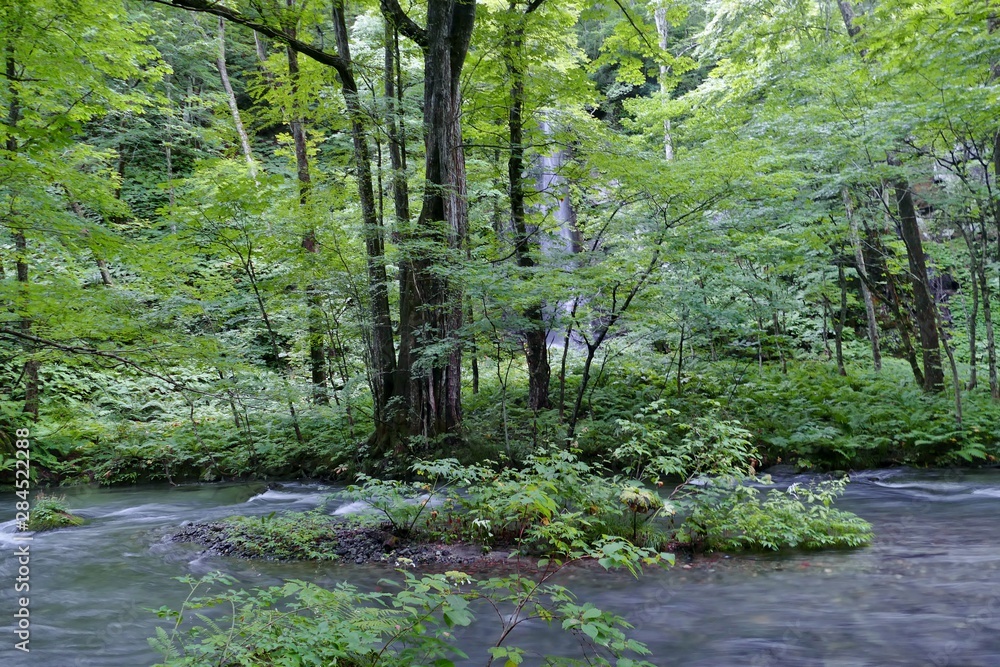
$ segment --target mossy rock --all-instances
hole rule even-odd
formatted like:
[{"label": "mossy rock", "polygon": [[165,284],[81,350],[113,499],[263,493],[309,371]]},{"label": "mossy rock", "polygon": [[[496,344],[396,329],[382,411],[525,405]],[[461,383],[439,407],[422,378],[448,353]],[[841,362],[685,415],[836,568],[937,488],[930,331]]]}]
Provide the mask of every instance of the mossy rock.
[{"label": "mossy rock", "polygon": [[338,528],[343,528],[329,516],[317,511],[255,517],[233,516],[214,523],[200,526],[206,534],[196,541],[209,544],[219,553],[231,556],[281,561],[295,561],[304,560],[327,561],[337,559]]},{"label": "mossy rock", "polygon": [[65,498],[60,496],[52,496],[40,495],[33,500],[27,530],[38,532],[82,525],[86,520],[71,513],[65,503]]},{"label": "mossy rock", "polygon": [[27,525],[28,530],[37,532],[67,527],[72,527],[81,525],[85,523],[84,519],[68,512],[60,511],[46,512],[43,517],[36,517],[33,512],[31,519]]}]

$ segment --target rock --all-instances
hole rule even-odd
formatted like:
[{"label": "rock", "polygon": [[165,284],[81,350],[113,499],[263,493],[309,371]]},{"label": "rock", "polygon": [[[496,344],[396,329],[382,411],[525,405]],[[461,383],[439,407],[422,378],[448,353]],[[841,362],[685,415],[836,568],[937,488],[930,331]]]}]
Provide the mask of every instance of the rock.
[{"label": "rock", "polygon": [[[417,565],[456,565],[495,564],[502,551],[484,554],[481,547],[476,545],[447,545],[410,541],[390,533],[379,526],[359,526],[355,523],[334,521],[330,530],[333,540],[327,544],[327,552],[334,554],[343,563],[363,564],[368,563],[384,563],[393,567],[397,563],[410,567]],[[230,536],[226,522],[202,523],[198,524],[187,521],[178,527],[177,531],[166,539],[177,542],[192,542],[203,546],[205,554],[244,558],[260,558],[258,554],[248,553],[234,534]]]}]

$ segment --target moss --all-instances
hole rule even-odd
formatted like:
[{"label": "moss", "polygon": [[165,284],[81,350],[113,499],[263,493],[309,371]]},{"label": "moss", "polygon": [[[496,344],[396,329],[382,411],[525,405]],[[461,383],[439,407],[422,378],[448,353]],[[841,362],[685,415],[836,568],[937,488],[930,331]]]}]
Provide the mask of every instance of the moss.
[{"label": "moss", "polygon": [[71,513],[65,503],[65,498],[61,496],[53,496],[39,495],[34,500],[30,513],[30,518],[27,526],[28,530],[36,532],[83,525],[84,519]]}]

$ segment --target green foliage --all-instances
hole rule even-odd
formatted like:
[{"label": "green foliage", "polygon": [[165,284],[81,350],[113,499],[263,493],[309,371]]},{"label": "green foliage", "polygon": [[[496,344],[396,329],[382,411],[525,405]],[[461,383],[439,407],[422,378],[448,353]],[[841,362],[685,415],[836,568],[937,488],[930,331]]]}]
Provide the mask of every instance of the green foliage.
[{"label": "green foliage", "polygon": [[802,467],[860,467],[891,464],[943,465],[981,461],[1000,454],[995,444],[1000,433],[994,426],[998,409],[987,394],[966,394],[963,425],[955,423],[950,396],[928,395],[908,381],[898,363],[889,362],[881,375],[852,371],[846,379],[838,375],[835,368],[819,364],[803,364],[790,367],[787,375],[772,371],[750,380],[738,393],[732,409],[744,415],[771,460],[781,458]]},{"label": "green foliage", "polygon": [[278,515],[272,514],[257,517],[235,516],[224,519],[218,524],[226,534],[226,541],[233,546],[235,552],[245,557],[282,561],[301,560],[336,560],[333,550],[337,545],[332,518],[319,510],[309,512],[295,512]]},{"label": "green foliage", "polygon": [[678,415],[679,411],[664,407],[665,401],[659,400],[644,408],[631,420],[618,420],[619,427],[624,435],[630,436],[630,440],[612,452],[612,458],[624,461],[635,479],[648,478],[654,485],[669,477],[679,477],[687,481],[709,474],[723,477],[751,475],[758,455],[751,443],[752,434],[737,421],[720,419],[719,403],[707,402],[701,406],[708,411],[706,415],[696,418],[693,424],[671,423],[671,419]]},{"label": "green foliage", "polygon": [[[720,421],[715,416],[699,417],[694,425],[673,424],[674,429],[684,433],[679,442],[670,440],[667,420],[675,418],[678,413],[655,402],[637,415],[634,421],[619,420],[619,426],[633,439],[613,452],[613,458],[626,460],[638,477],[644,474],[658,484],[666,475],[682,481],[674,487],[671,497],[685,517],[675,536],[678,541],[712,549],[734,550],[747,549],[820,548],[838,546],[856,547],[866,545],[871,539],[871,526],[854,514],[832,508],[833,499],[842,493],[848,480],[825,482],[809,487],[794,485],[785,492],[773,490],[761,497],[754,471],[760,455],[750,443],[751,434],[735,421]],[[636,511],[652,509],[639,493],[632,492],[628,497]],[[719,403],[710,403],[718,411]]]},{"label": "green foliage", "polygon": [[[662,357],[656,353],[617,359],[594,389],[593,407],[581,430],[580,445],[588,458],[609,456],[616,468],[646,479],[657,479],[656,465],[678,477],[686,459],[712,456],[708,450],[695,449],[687,436],[726,442],[726,435],[711,430],[741,429],[730,443],[731,474],[744,474],[777,463],[787,463],[803,470],[840,470],[904,464],[926,466],[984,464],[999,457],[997,421],[1000,409],[983,388],[963,394],[963,423],[955,421],[953,394],[927,394],[913,384],[908,366],[900,360],[886,358],[881,374],[857,368],[869,362],[863,358],[849,366],[847,377],[839,375],[835,365],[807,358],[788,362],[784,369],[775,364],[749,365],[732,359],[714,363],[692,362],[686,371],[682,394],[677,391],[676,378],[650,371]],[[634,405],[648,405],[636,414]],[[751,449],[738,441],[749,440]]]},{"label": "green foliage", "polygon": [[43,531],[82,525],[85,520],[71,513],[66,503],[64,496],[58,496],[39,494],[33,498],[30,513],[30,518],[27,524],[27,529],[33,531]]},{"label": "green foliage", "polygon": [[422,464],[415,464],[413,471],[431,477],[431,483],[415,482],[408,485],[397,480],[380,480],[364,474],[357,475],[361,485],[349,486],[345,493],[348,498],[362,501],[384,516],[394,534],[398,536],[406,536],[411,533],[427,507],[442,490],[439,484],[442,472],[448,474],[457,469],[457,461],[439,461],[428,465]]},{"label": "green foliage", "polygon": [[852,513],[832,508],[833,499],[842,493],[847,482],[845,478],[807,486],[793,485],[784,491],[771,490],[762,495],[758,488],[746,485],[742,480],[719,480],[700,493],[700,497],[678,532],[679,541],[718,550],[777,550],[787,548],[814,549],[836,547],[857,547],[867,545],[872,537],[870,524]]},{"label": "green foliage", "polygon": [[[491,659],[503,659],[506,665],[521,664],[526,653],[511,642],[512,632],[529,619],[540,619],[575,635],[580,640],[581,656],[589,664],[651,667],[651,663],[627,657],[649,653],[641,643],[628,638],[624,632],[632,627],[621,618],[586,603],[578,604],[568,589],[550,582],[568,563],[545,566],[536,579],[518,574],[478,581],[461,572],[419,576],[402,571],[402,581],[383,581],[396,592],[364,592],[346,583],[329,590],[301,581],[289,581],[282,586],[248,592],[231,588],[208,596],[201,592],[213,586],[234,586],[236,580],[215,573],[199,580],[189,577],[181,579],[191,590],[181,610],[159,609],[160,618],[174,619],[171,629],[159,628],[149,643],[166,658],[160,667],[303,665],[337,664],[362,666],[452,665],[452,657],[469,658],[455,646],[454,627],[468,626],[477,620],[469,604],[478,600],[513,611],[500,617],[496,643],[485,648]],[[605,567],[625,567],[637,573],[642,564],[653,565],[663,560],[656,554],[613,540],[606,540],[574,558],[595,558]],[[233,611],[227,619],[200,611],[218,607]],[[193,615],[201,625],[189,625],[189,617]],[[553,657],[560,665],[568,659]]]},{"label": "green foliage", "polygon": [[499,467],[489,461],[477,465],[463,466],[455,458],[414,463],[412,471],[429,481],[408,483],[396,480],[377,480],[361,474],[362,485],[350,487],[346,497],[365,502],[385,518],[385,527],[398,537],[419,540],[456,540],[492,547],[512,547],[524,554],[559,558],[591,549],[609,538],[626,538],[635,546],[657,550],[666,545],[668,536],[652,520],[672,512],[655,491],[641,488],[631,481],[608,476],[603,468],[580,460],[575,452],[553,449],[529,456],[523,468]]},{"label": "green foliage", "polygon": [[452,495],[450,504],[461,511],[444,519],[446,528],[457,533],[460,537],[494,546],[514,546],[525,553],[549,556],[565,555],[589,548],[609,536],[631,538],[637,545],[658,548],[667,541],[655,530],[638,531],[637,516],[642,513],[646,522],[665,510],[663,502],[654,491],[640,490],[628,481],[607,477],[604,468],[580,460],[575,452],[555,448],[528,457],[523,469],[505,468],[498,470],[488,466],[472,466],[453,477],[460,492]]}]

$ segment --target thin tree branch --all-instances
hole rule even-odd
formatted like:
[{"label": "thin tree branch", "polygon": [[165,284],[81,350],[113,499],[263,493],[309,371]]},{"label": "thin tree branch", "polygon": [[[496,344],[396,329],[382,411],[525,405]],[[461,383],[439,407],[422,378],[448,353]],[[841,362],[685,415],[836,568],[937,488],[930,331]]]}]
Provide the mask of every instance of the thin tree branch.
[{"label": "thin tree branch", "polygon": [[211,392],[195,389],[178,380],[149,369],[135,361],[127,358],[118,353],[87,347],[61,343],[8,328],[0,328],[0,337],[12,338],[31,342],[40,346],[74,354],[84,354],[116,361],[120,364],[134,369],[145,375],[156,378],[166,383],[175,389],[189,391],[206,395],[216,395]]},{"label": "thin tree branch", "polygon": [[650,43],[645,34],[636,24],[626,8],[622,3],[621,0],[614,0],[615,4],[619,7],[630,24],[651,51],[655,51],[654,46]]},{"label": "thin tree branch", "polygon": [[248,17],[215,1],[209,0],[145,0],[153,3],[176,7],[190,11],[207,13],[244,26],[278,41],[286,45],[295,51],[318,62],[335,68],[342,77],[349,73],[349,65],[340,57],[308,44],[300,40],[292,38],[281,29]]}]

